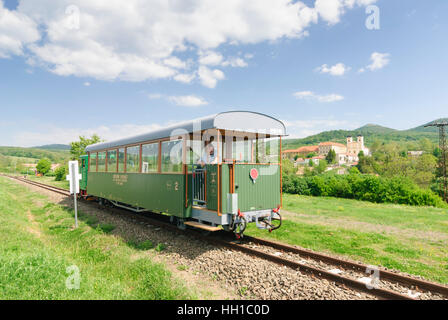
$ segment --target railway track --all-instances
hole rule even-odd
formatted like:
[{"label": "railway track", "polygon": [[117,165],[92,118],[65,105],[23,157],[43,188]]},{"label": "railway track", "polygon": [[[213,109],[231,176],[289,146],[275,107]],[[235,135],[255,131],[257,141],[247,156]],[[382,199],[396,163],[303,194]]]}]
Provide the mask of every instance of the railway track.
[{"label": "railway track", "polygon": [[[236,251],[243,252],[250,255],[273,262],[282,266],[286,266],[315,277],[323,278],[358,291],[364,292],[381,299],[408,300],[416,300],[422,294],[426,292],[440,299],[448,299],[448,287],[443,285],[423,280],[382,269],[374,268],[367,265],[334,257],[313,251],[268,240],[246,236],[242,241],[236,241],[225,232],[215,232],[214,234],[205,236],[195,230],[188,229],[184,231],[180,230],[168,221],[170,217],[151,213],[132,214],[133,218],[143,219],[150,224],[169,229],[175,232],[186,233],[195,238]],[[3,175],[65,196],[71,196],[67,190],[38,182],[14,176]],[[115,207],[110,209],[116,213],[130,215],[129,211]],[[360,281],[360,278],[368,280],[371,271],[376,272],[374,279],[378,282]],[[414,290],[416,294],[409,293]],[[343,270],[335,269],[337,267]]]}]

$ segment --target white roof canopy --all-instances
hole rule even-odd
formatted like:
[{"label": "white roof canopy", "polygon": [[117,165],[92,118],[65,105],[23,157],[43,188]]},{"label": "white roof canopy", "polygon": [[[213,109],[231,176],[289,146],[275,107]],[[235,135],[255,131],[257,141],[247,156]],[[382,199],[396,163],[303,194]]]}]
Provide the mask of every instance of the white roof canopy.
[{"label": "white roof canopy", "polygon": [[229,111],[182,123],[177,124],[166,128],[153,131],[143,134],[118,140],[91,145],[86,148],[87,152],[109,149],[131,144],[136,144],[148,141],[172,137],[195,132],[199,132],[210,129],[217,129],[244,132],[257,133],[265,135],[278,136],[286,136],[286,128],[282,122],[274,118],[260,113],[245,111]]}]

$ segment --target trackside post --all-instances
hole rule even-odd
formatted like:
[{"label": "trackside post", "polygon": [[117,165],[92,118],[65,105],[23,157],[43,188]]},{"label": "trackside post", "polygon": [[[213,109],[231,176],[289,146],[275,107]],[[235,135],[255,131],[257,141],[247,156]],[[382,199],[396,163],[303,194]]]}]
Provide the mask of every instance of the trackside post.
[{"label": "trackside post", "polygon": [[78,226],[77,211],[77,193],[78,195],[80,189],[79,182],[82,178],[82,177],[79,173],[78,161],[69,161],[69,175],[66,176],[66,181],[67,179],[70,183],[70,194],[74,194],[74,198],[75,220],[75,228],[79,227]]}]

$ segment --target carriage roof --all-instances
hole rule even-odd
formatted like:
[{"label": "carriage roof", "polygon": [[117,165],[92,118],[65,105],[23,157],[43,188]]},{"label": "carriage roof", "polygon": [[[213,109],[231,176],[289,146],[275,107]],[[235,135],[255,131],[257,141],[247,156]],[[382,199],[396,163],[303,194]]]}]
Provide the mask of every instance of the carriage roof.
[{"label": "carriage roof", "polygon": [[86,148],[86,152],[102,150],[154,140],[172,137],[204,130],[213,129],[217,129],[244,132],[267,134],[278,136],[282,136],[286,135],[286,128],[282,122],[274,118],[261,113],[245,111],[229,111],[181,123],[164,128],[156,130],[143,134],[112,141],[91,145]]}]

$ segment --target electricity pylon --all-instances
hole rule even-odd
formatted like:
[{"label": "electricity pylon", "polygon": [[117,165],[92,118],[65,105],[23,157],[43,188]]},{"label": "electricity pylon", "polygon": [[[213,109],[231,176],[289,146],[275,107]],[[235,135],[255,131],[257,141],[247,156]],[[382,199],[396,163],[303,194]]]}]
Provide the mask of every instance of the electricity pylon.
[{"label": "electricity pylon", "polygon": [[424,126],[427,127],[438,127],[439,131],[439,149],[441,150],[441,154],[439,162],[441,178],[441,188],[443,195],[443,199],[448,203],[448,189],[447,166],[448,157],[447,153],[448,149],[446,138],[448,124],[448,120],[437,120]]}]

